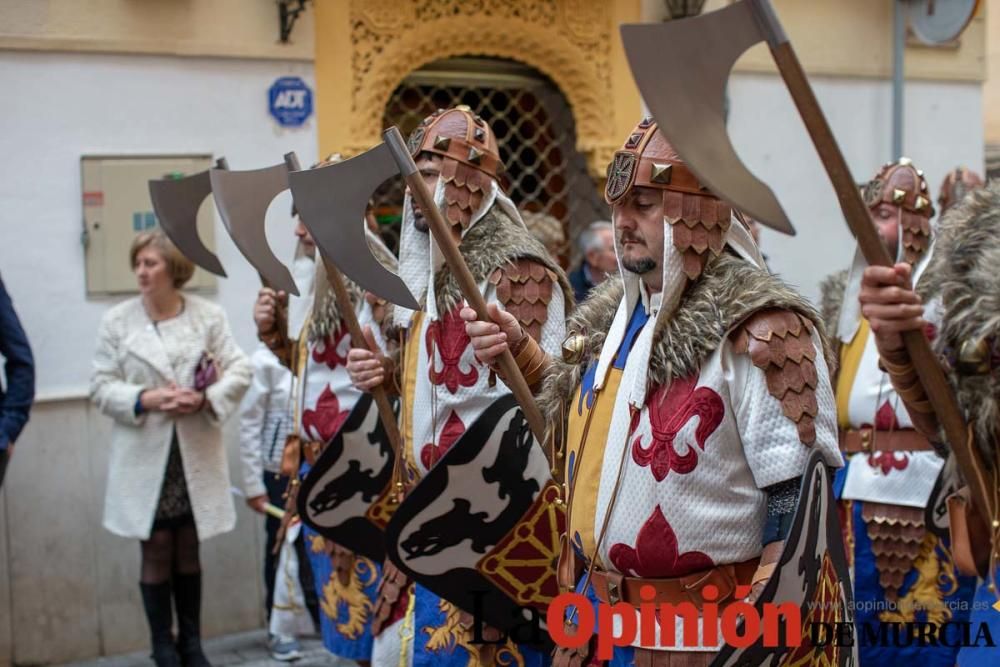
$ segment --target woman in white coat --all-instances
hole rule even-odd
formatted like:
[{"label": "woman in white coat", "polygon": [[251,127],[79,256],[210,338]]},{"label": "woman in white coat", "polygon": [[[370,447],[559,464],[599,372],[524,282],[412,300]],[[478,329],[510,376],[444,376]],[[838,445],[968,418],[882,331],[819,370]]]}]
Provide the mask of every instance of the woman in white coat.
[{"label": "woman in white coat", "polygon": [[[251,378],[250,364],[232,338],[223,309],[198,297],[182,294],[180,288],[192,277],[193,266],[160,231],[137,235],[129,254],[141,295],[110,308],[101,322],[91,384],[91,399],[102,412],[114,419],[103,525],[114,534],[141,539],[142,564],[140,585],[152,639],[153,658],[158,666],[204,667],[209,664],[200,645],[201,574],[198,542],[232,529],[236,519],[220,425],[236,410]],[[172,635],[171,593],[178,615],[178,638],[175,646]]]}]

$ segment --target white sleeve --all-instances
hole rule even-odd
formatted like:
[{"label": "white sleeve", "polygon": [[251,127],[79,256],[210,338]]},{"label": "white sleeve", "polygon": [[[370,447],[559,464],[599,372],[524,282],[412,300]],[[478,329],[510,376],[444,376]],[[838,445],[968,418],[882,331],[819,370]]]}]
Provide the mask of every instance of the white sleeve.
[{"label": "white sleeve", "polygon": [[220,367],[220,378],[205,390],[205,397],[212,409],[202,411],[212,423],[219,425],[227,420],[239,406],[241,400],[251,380],[251,371],[249,362],[246,356],[236,343],[232,335],[227,318],[221,308],[215,307],[209,331],[208,348]]},{"label": "white sleeve", "polygon": [[722,348],[723,367],[730,369],[730,392],[734,405],[735,415],[746,458],[758,488],[763,489],[774,484],[801,476],[812,449],[817,448],[821,450],[828,465],[839,468],[843,463],[838,446],[835,402],[828,369],[822,354],[822,344],[817,332],[811,336],[817,353],[815,362],[818,382],[815,391],[818,410],[815,422],[816,441],[808,445],[801,442],[796,424],[783,414],[781,402],[769,392],[764,371],[754,365],[749,354],[737,354],[728,339]]},{"label": "white sleeve", "polygon": [[146,414],[135,415],[135,406],[140,394],[146,387],[126,380],[118,358],[122,335],[117,330],[111,316],[107,313],[99,326],[97,348],[93,361],[93,370],[90,381],[90,400],[104,414],[121,423],[135,426],[143,423]]},{"label": "white sleeve", "polygon": [[245,490],[248,498],[266,494],[266,489],[263,484],[262,443],[267,406],[272,387],[268,365],[257,351],[251,357],[252,372],[251,383],[240,405],[239,430],[239,442]]}]

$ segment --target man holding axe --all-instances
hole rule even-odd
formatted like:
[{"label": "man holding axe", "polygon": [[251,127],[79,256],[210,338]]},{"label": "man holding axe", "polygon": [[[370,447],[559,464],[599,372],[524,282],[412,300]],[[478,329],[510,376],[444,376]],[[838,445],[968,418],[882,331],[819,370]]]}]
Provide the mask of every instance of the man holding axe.
[{"label": "man holding axe", "polygon": [[[731,208],[704,188],[650,119],[638,123],[610,165],[605,197],[611,206],[620,276],[598,286],[570,319],[562,359],[543,356],[544,388],[538,400],[549,425],[565,435],[568,527],[559,564],[560,588],[577,590],[605,604],[632,607],[638,619],[640,601],[674,605],[693,600],[701,610],[702,597],[688,594],[695,582],[716,585],[721,609],[747,594],[755,600],[776,569],[795,513],[801,479],[811,452],[820,452],[828,465],[839,466],[831,387],[815,312],[804,299],[768,273],[746,227],[731,218]],[[722,644],[699,639],[693,646],[681,641],[683,621],[677,619],[677,646],[631,644],[597,656],[616,665],[709,665]],[[480,322],[468,308],[462,313],[479,360],[489,364],[508,342],[525,339],[519,323],[507,313],[495,313],[494,322]],[[555,665],[588,665],[588,647],[557,650]],[[640,598],[639,590],[653,586],[656,599]]]},{"label": "man holding axe", "polygon": [[[505,311],[518,325],[519,340],[510,339],[512,350],[521,357],[528,385],[538,383],[542,350],[555,351],[563,338],[566,306],[572,303],[572,292],[559,266],[526,229],[517,211],[500,187],[498,176],[501,165],[496,139],[489,125],[465,106],[434,113],[412,132],[408,149],[439,207],[479,290],[493,312]],[[430,212],[417,207],[408,188],[404,204],[400,254],[400,277],[423,307],[423,312],[396,307],[394,323],[403,331],[395,363],[374,351],[353,349],[347,366],[358,388],[367,389],[380,384],[398,388],[401,397],[404,444],[396,482],[401,493],[410,493],[453,446],[460,447],[464,435],[482,428],[480,419],[497,400],[510,394],[502,374],[477,361],[459,313],[464,303],[461,288],[428,232]],[[381,632],[376,641],[376,657],[382,644],[399,646],[401,628],[413,628],[400,649],[416,665],[447,665],[542,664],[547,656],[510,642],[474,643],[473,617],[419,584],[410,587],[400,570],[387,564],[376,613]]]},{"label": "man holding axe", "polygon": [[[343,438],[343,429],[363,395],[352,385],[346,367],[347,355],[352,342],[345,315],[328,281],[323,263],[317,260],[312,303],[298,339],[293,341],[276,328],[276,313],[287,298],[285,294],[266,287],[261,289],[253,311],[259,337],[295,375],[293,394],[295,434],[286,442],[282,468],[297,478],[315,464],[327,445],[337,437]],[[308,527],[304,527],[321,609],[321,622],[324,644],[333,654],[366,665],[371,664],[372,635],[371,631],[372,609],[380,568],[378,562],[325,539]],[[373,341],[381,341],[381,321],[377,316],[386,312],[352,283],[346,283],[351,305],[358,322],[374,327]],[[316,246],[306,226],[299,219],[295,231],[305,255],[316,261]],[[396,259],[374,235],[369,235],[369,245],[379,261],[393,267]],[[370,435],[378,441],[378,434],[358,431],[355,435],[366,443]],[[298,493],[296,478],[291,495]],[[294,496],[289,504],[295,508]]]},{"label": "man holding axe", "polygon": [[[940,490],[948,488],[955,471],[917,428],[921,415],[912,420],[900,397],[883,369],[866,314],[879,309],[861,306],[862,274],[867,265],[860,255],[851,269],[832,276],[822,283],[824,317],[838,350],[839,364],[835,382],[841,449],[848,461],[836,484],[843,507],[845,540],[853,567],[858,630],[878,632],[881,622],[915,622],[918,607],[927,608],[927,620],[938,625],[966,621],[975,581],[956,572],[947,535],[947,514],[932,511],[943,506]],[[922,172],[907,158],[885,164],[864,189],[865,202],[888,252],[912,272],[921,271],[931,242],[932,199]],[[941,666],[953,665],[959,647],[953,642],[932,646],[861,646],[861,662],[901,664],[912,659]]]},{"label": "man holding axe", "polygon": [[[939,222],[932,259],[913,290],[909,265],[903,262],[892,267],[870,267],[864,271],[860,294],[863,314],[868,318],[883,366],[909,412],[915,427],[931,441],[941,441],[940,425],[916,376],[912,360],[902,342],[902,332],[924,330],[929,319],[938,323],[933,349],[939,354],[969,425],[969,441],[978,453],[982,467],[965,476],[966,486],[948,500],[950,555],[960,572],[983,577],[970,616],[972,635],[981,637],[984,622],[995,640],[1000,632],[997,586],[998,515],[997,506],[998,414],[1000,395],[998,359],[1000,295],[996,256],[1000,249],[997,214],[1000,209],[1000,187],[995,183],[971,193],[957,208]],[[996,647],[967,646],[960,649],[957,664],[964,666],[996,664]],[[977,503],[976,497],[991,499],[992,503]],[[950,570],[944,570],[945,581],[954,577]]]}]

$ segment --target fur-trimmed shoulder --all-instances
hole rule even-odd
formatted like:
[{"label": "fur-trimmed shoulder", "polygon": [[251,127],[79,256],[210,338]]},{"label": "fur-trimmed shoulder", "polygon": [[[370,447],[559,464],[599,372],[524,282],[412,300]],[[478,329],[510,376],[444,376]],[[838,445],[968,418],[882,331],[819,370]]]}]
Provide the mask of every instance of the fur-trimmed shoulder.
[{"label": "fur-trimmed shoulder", "polygon": [[790,310],[775,308],[766,308],[755,312],[742,322],[730,336],[736,353],[748,355],[755,366],[764,372],[769,393],[781,403],[784,416],[795,423],[801,443],[811,445],[816,441],[815,420],[818,414],[816,391],[819,379],[815,363],[817,352],[812,338],[814,323],[804,315]]},{"label": "fur-trimmed shoulder", "polygon": [[522,327],[537,341],[541,341],[541,331],[548,318],[549,304],[558,279],[555,273],[544,265],[534,260],[524,258],[503,265],[490,275],[489,282],[495,286],[497,297],[507,311],[514,315]]},{"label": "fur-trimmed shoulder", "polygon": [[[510,218],[499,205],[494,205],[463,237],[459,248],[475,281],[480,284],[487,280],[496,269],[519,260],[529,260],[544,266],[554,274],[563,293],[566,312],[570,312],[573,302],[573,292],[562,268],[553,260],[540,241],[534,238],[524,226]],[[438,270],[434,278],[434,289],[439,313],[449,312],[464,299],[451,270],[446,266]]]},{"label": "fur-trimmed shoulder", "polygon": [[[710,264],[700,278],[687,289],[676,312],[655,332],[648,377],[652,385],[664,385],[678,377],[685,377],[694,373],[734,328],[755,312],[770,307],[798,313],[814,324],[824,342],[823,354],[830,359],[823,325],[816,310],[800,295],[775,276],[726,251]],[[556,360],[543,386],[538,402],[550,421],[558,416],[562,401],[571,394],[579,380],[581,370],[598,357],[624,291],[620,279],[609,279],[594,289],[569,320],[567,326],[567,335],[582,335],[585,340],[583,357],[577,365]]]}]

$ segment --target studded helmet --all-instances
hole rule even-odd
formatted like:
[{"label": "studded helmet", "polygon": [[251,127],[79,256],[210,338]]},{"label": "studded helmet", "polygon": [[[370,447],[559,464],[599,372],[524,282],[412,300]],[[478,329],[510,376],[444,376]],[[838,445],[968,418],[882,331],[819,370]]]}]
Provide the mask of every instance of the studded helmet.
[{"label": "studded helmet", "polygon": [[408,147],[414,158],[425,152],[443,157],[441,178],[444,183],[444,192],[446,207],[446,219],[453,225],[460,225],[464,229],[469,226],[474,215],[492,186],[490,180],[496,181],[502,167],[496,137],[488,124],[464,104],[448,110],[438,110],[424,120],[411,134],[408,141]]},{"label": "studded helmet", "polygon": [[922,171],[916,168],[909,159],[904,157],[898,161],[886,163],[875,177],[865,188],[864,197],[866,205],[872,210],[884,203],[897,207],[899,211],[899,216],[903,258],[908,263],[915,264],[925,253],[930,243],[931,226],[930,219],[935,212],[930,200],[927,184]]},{"label": "studded helmet", "polygon": [[608,169],[605,200],[612,205],[626,197],[634,187],[654,188],[662,191],[665,222],[671,225],[673,245],[684,258],[684,273],[692,280],[700,275],[711,256],[717,256],[722,252],[731,222],[731,206],[716,197],[701,184],[660,131],[652,117],[646,117],[637,125],[620,150],[616,152]]},{"label": "studded helmet", "polygon": [[954,205],[960,203],[969,192],[984,187],[985,183],[978,174],[964,167],[957,167],[947,174],[940,188],[938,199],[941,216]]}]

